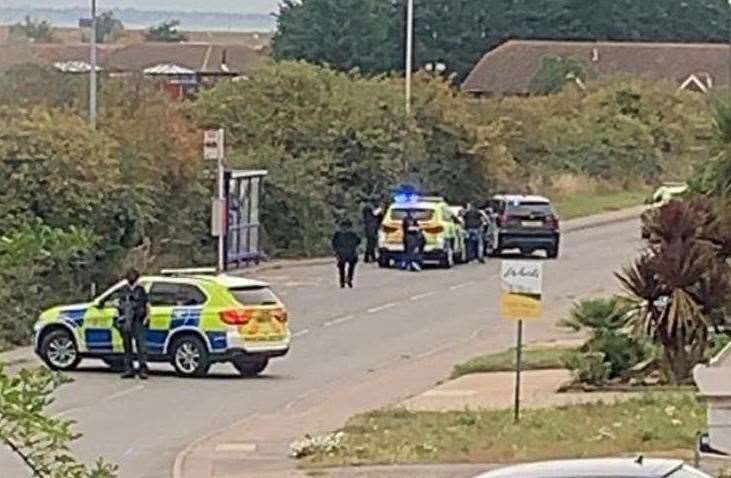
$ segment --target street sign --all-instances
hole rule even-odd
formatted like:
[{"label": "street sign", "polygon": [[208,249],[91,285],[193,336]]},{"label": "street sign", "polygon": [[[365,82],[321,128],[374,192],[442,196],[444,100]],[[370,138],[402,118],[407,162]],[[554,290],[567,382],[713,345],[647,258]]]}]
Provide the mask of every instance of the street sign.
[{"label": "street sign", "polygon": [[218,161],[223,159],[224,155],[224,131],[222,128],[217,130],[206,130],[204,133],[203,154],[204,160]]},{"label": "street sign", "polygon": [[536,319],[542,316],[542,288],[543,278],[542,261],[503,260],[501,268],[502,295],[501,306],[502,316],[507,319]]},{"label": "street sign", "polygon": [[501,278],[502,288],[501,313],[504,318],[517,320],[516,359],[516,372],[514,402],[514,419],[517,424],[520,418],[520,407],[522,356],[523,332],[523,319],[538,318],[542,315],[542,306],[541,301],[542,297],[543,275],[542,261],[503,260],[501,266]]},{"label": "street sign", "polygon": [[78,24],[79,28],[91,28],[94,21],[90,18],[80,18]]}]

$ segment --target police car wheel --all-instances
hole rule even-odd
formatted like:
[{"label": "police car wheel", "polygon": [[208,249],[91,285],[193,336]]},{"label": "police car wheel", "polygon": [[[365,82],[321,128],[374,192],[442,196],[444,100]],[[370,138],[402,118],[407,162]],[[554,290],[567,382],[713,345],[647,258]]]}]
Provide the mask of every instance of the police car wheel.
[{"label": "police car wheel", "polygon": [[241,358],[233,361],[233,365],[242,376],[251,377],[259,375],[268,366],[268,358]]},{"label": "police car wheel", "polygon": [[198,337],[192,336],[183,336],[175,341],[172,348],[171,361],[177,373],[182,376],[191,377],[202,377],[206,375],[210,365],[205,344]]},{"label": "police car wheel", "polygon": [[40,353],[45,363],[53,370],[61,370],[66,371],[75,369],[78,365],[81,359],[75,341],[69,332],[61,329],[50,332],[44,337],[40,346]]}]

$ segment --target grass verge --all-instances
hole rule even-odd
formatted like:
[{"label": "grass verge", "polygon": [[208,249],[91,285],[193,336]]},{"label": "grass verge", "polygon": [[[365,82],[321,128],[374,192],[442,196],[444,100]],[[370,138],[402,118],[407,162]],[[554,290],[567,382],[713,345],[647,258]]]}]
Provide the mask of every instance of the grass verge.
[{"label": "grass verge", "polygon": [[[478,356],[454,367],[451,377],[453,379],[469,374],[511,371],[515,370],[516,352],[515,347],[502,352]],[[565,368],[565,357],[574,349],[560,347],[538,346],[529,346],[523,349],[522,370],[540,370]]]},{"label": "grass verge", "polygon": [[648,196],[647,191],[618,191],[620,192],[600,193],[582,193],[569,196],[562,198],[560,197],[554,200],[554,206],[558,212],[560,217],[565,220],[583,217],[601,213],[619,210],[641,205]]},{"label": "grass verge", "polygon": [[509,463],[550,459],[610,456],[634,453],[662,452],[693,448],[695,433],[705,425],[705,410],[691,393],[644,394],[634,399],[615,404],[601,403],[525,411],[519,424],[513,422],[512,411],[412,412],[402,409],[390,409],[366,413],[350,419],[343,430],[344,436],[338,447],[315,451],[302,462],[307,467],[433,463]]}]

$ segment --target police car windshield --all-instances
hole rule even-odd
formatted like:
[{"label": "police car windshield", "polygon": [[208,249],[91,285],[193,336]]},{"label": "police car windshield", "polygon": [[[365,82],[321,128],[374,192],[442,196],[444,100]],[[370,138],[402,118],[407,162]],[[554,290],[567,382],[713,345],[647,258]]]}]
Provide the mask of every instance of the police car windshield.
[{"label": "police car windshield", "polygon": [[522,202],[520,203],[508,203],[506,210],[508,215],[528,215],[532,214],[549,215],[553,214],[553,212],[550,204],[545,202]]},{"label": "police car windshield", "polygon": [[391,211],[391,219],[398,221],[403,220],[410,211],[413,218],[418,221],[428,221],[432,219],[435,211],[428,209],[420,209],[400,208],[396,208]]},{"label": "police car windshield", "polygon": [[271,290],[265,287],[245,287],[241,288],[235,288],[229,289],[232,294],[240,304],[247,306],[274,305],[278,304],[278,300]]}]

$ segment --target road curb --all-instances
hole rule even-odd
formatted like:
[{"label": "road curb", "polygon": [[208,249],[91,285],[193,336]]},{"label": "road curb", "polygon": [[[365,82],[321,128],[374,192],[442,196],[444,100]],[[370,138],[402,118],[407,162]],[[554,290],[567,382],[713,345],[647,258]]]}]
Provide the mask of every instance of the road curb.
[{"label": "road curb", "polygon": [[29,346],[19,348],[0,353],[0,364],[9,367],[31,362],[34,356],[33,347]]},{"label": "road curb", "polygon": [[565,226],[562,228],[562,232],[576,232],[634,220],[639,219],[646,206],[638,206],[633,208],[581,218],[564,221]]}]

